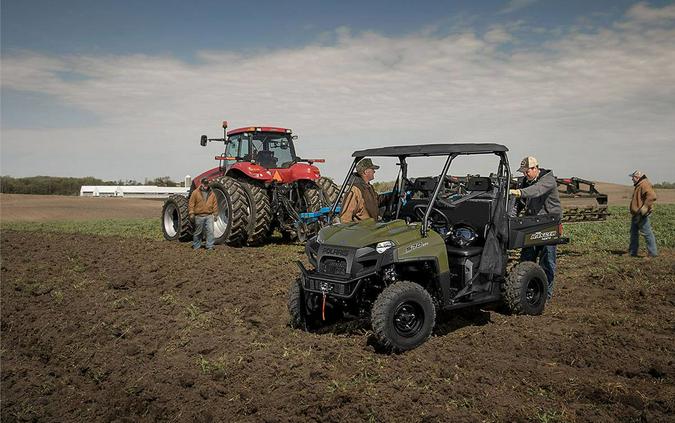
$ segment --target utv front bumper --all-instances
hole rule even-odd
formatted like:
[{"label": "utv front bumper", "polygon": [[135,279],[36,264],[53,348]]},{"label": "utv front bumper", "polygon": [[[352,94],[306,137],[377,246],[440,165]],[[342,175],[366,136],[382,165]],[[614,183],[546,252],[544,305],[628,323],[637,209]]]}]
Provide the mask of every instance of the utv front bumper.
[{"label": "utv front bumper", "polygon": [[360,288],[364,278],[377,274],[383,268],[393,263],[395,259],[395,248],[391,248],[383,253],[378,253],[373,246],[354,248],[321,244],[312,239],[306,246],[306,250],[309,261],[315,270],[307,270],[301,262],[297,262],[300,269],[303,287],[306,291],[329,295],[347,299],[352,297]]},{"label": "utv front bumper", "polygon": [[377,272],[351,279],[333,279],[314,271],[307,270],[301,262],[296,262],[301,271],[300,280],[305,291],[328,295],[346,299],[350,299],[359,291],[364,278]]}]

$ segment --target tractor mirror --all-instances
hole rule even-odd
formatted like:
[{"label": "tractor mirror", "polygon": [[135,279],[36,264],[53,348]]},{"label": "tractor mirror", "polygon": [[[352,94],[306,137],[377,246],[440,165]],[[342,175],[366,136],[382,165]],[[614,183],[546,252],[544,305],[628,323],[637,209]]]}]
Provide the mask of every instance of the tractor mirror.
[{"label": "tractor mirror", "polygon": [[292,137],[291,137],[293,140],[297,140],[298,139],[298,135],[292,135]]},{"label": "tractor mirror", "polygon": [[206,146],[207,144],[208,139],[206,135],[202,135],[200,141],[200,145],[202,146]]}]

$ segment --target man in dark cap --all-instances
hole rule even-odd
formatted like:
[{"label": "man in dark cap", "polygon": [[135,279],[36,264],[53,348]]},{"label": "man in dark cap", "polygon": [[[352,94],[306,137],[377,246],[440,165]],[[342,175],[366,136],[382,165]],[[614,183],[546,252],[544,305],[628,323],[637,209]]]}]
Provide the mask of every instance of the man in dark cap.
[{"label": "man in dark cap", "polygon": [[[542,214],[554,214],[562,218],[562,209],[559,196],[556,178],[551,170],[541,169],[535,157],[529,156],[522,159],[519,170],[524,176],[519,188],[510,190],[510,194],[521,200],[517,201],[517,208],[519,212],[523,210],[526,216],[534,216]],[[547,276],[548,282],[548,299],[552,297],[556,265],[556,245],[545,245],[544,246],[526,247],[521,250],[521,261],[538,261]]]},{"label": "man in dark cap", "polygon": [[206,230],[206,250],[213,250],[214,246],[214,221],[216,221],[219,212],[216,197],[210,187],[208,178],[202,178],[200,187],[192,192],[188,205],[188,211],[190,220],[194,223],[193,246],[195,250],[201,248],[202,232]]},{"label": "man in dark cap", "polygon": [[344,223],[364,220],[369,218],[378,219],[379,208],[382,202],[385,201],[384,196],[379,196],[370,183],[374,179],[375,171],[380,167],[372,163],[371,158],[364,158],[358,162],[355,169],[356,173],[353,177],[353,183],[350,191],[346,194],[342,206],[340,217],[340,221]]},{"label": "man in dark cap", "polygon": [[658,255],[655,237],[650,224],[649,217],[654,207],[654,203],[657,199],[656,194],[650,182],[642,171],[637,170],[629,175],[632,179],[634,185],[634,189],[630,205],[630,211],[632,215],[630,234],[629,254],[634,257],[638,257],[639,241],[639,233],[644,236],[647,246],[648,256],[653,257]]}]

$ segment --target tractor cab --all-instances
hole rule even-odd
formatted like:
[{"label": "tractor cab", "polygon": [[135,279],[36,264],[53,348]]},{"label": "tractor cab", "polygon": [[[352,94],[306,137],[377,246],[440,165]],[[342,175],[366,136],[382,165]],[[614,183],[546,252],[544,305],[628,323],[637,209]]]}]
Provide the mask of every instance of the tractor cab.
[{"label": "tractor cab", "polygon": [[251,162],[267,169],[288,168],[294,164],[298,159],[296,155],[293,141],[294,137],[290,129],[267,127],[246,127],[228,131],[225,152],[225,166],[229,167],[238,161]]}]

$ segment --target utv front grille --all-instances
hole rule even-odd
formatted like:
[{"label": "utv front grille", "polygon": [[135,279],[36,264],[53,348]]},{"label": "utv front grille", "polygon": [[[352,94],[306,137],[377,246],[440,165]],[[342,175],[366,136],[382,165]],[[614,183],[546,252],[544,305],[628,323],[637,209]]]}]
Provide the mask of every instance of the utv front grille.
[{"label": "utv front grille", "polygon": [[319,270],[322,273],[334,275],[345,275],[347,270],[347,263],[345,259],[340,258],[328,257],[323,257],[320,263]]},{"label": "utv front grille", "polygon": [[305,289],[312,291],[319,291],[324,292],[330,294],[334,294],[347,297],[352,295],[353,291],[358,284],[356,281],[347,283],[341,283],[322,280],[307,278],[305,281]]}]

